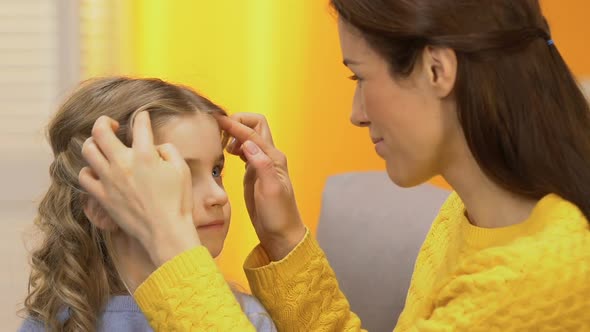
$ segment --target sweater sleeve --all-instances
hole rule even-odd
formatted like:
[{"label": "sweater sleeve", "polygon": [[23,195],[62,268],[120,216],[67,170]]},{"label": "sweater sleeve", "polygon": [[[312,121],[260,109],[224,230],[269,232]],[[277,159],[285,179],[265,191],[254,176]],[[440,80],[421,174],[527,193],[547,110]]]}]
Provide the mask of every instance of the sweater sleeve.
[{"label": "sweater sleeve", "polygon": [[350,309],[349,303],[340,289],[335,275],[325,255],[315,240],[308,231],[301,243],[285,258],[278,262],[271,262],[263,249],[259,246],[250,254],[245,264],[245,271],[254,295],[261,301],[272,317],[279,331],[362,331],[360,319]]},{"label": "sweater sleeve", "polygon": [[252,332],[256,331],[246,316],[206,248],[201,246],[182,253],[163,265],[148,278],[136,291],[134,295],[136,301],[152,327],[156,331],[248,331]]}]

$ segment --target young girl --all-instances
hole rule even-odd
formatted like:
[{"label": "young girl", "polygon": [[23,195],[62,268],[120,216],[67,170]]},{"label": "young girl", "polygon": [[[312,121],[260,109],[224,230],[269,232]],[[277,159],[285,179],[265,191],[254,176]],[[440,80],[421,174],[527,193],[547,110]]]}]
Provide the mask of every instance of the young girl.
[{"label": "young girl", "polygon": [[[164,151],[169,143],[173,144],[189,167],[192,181],[192,220],[202,243],[214,257],[220,254],[229,227],[231,208],[221,178],[224,162],[223,148],[226,143],[212,114],[226,114],[217,105],[188,88],[167,83],[157,79],[135,79],[116,77],[89,80],[68,98],[49,125],[48,131],[49,139],[55,158],[50,167],[51,184],[39,207],[35,223],[45,235],[44,242],[32,255],[32,269],[25,306],[28,316],[20,331],[152,331],[128,290],[137,287],[128,282],[147,278],[141,274],[152,264],[149,255],[138,242],[122,232],[97,203],[81,188],[77,175],[86,164],[82,156],[82,145],[91,135],[93,123],[103,115],[117,120],[121,125],[118,132],[120,140],[128,146],[132,144],[131,127],[136,115],[143,110],[149,112],[154,128],[154,139]],[[260,331],[275,331],[274,325],[265,310],[254,297],[242,293],[234,292],[245,314]],[[154,192],[150,194],[166,199],[164,192]]]}]

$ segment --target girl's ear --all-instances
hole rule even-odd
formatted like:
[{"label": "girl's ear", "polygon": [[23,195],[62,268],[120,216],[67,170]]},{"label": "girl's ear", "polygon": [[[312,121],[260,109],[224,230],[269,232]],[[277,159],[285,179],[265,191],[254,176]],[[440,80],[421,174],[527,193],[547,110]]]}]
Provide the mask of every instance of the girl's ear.
[{"label": "girl's ear", "polygon": [[109,231],[116,231],[118,228],[117,224],[113,221],[106,211],[101,207],[97,200],[89,196],[84,205],[83,210],[86,216],[91,223],[96,227],[102,230]]}]

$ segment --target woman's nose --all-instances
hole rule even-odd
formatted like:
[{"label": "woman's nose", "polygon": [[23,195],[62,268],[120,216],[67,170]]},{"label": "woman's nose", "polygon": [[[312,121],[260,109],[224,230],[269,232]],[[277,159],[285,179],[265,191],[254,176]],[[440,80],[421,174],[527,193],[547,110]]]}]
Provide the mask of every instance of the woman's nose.
[{"label": "woman's nose", "polygon": [[360,127],[365,127],[369,126],[370,122],[366,114],[362,96],[362,93],[358,87],[357,88],[353,97],[352,110],[350,120],[353,125]]}]

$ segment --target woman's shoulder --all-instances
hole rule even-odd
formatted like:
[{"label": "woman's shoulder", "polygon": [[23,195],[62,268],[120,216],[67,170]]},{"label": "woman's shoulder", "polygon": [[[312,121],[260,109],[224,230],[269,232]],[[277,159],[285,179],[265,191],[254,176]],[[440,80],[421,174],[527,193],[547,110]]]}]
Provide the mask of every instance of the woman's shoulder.
[{"label": "woman's shoulder", "polygon": [[[481,289],[493,288],[494,292],[501,293],[503,289],[506,293],[523,292],[524,288],[540,294],[544,291],[550,293],[558,289],[564,294],[580,292],[590,294],[590,228],[587,220],[575,205],[555,195],[548,195],[537,204],[528,220],[522,224],[501,231],[511,231],[509,238],[505,233],[489,233],[490,236],[506,237],[509,241],[498,241],[497,245],[486,246],[462,257],[449,282],[453,289],[460,284],[471,285],[475,283],[479,285],[487,285]],[[456,201],[450,203],[455,205]]]},{"label": "woman's shoulder", "polygon": [[434,222],[435,223],[447,222],[457,220],[463,215],[465,211],[465,207],[463,202],[457,193],[454,190],[448,197],[440,208],[439,212]]},{"label": "woman's shoulder", "polygon": [[[555,195],[551,194],[541,199],[534,208],[529,218],[522,223],[499,230],[492,230],[497,237],[509,235],[510,241],[501,241],[504,245],[493,246],[477,252],[469,258],[465,259],[465,264],[471,260],[480,262],[485,261],[494,262],[504,266],[511,266],[516,270],[526,272],[544,270],[548,273],[552,268],[556,272],[560,270],[567,270],[575,261],[578,266],[583,265],[590,266],[590,225],[586,217],[574,204]],[[495,268],[495,263],[489,265]]]},{"label": "woman's shoulder", "polygon": [[561,326],[589,326],[590,320],[580,318],[588,317],[590,288],[590,237],[573,232],[570,238],[559,239],[553,236],[547,237],[531,237],[505,246],[484,250],[464,259],[459,267],[441,288],[437,295],[436,303],[461,303],[465,306],[488,307],[490,312],[495,312],[500,316],[512,315],[519,320],[532,322],[540,320],[540,313],[547,313],[548,317],[559,317]]},{"label": "woman's shoulder", "polygon": [[573,204],[554,195],[548,195],[540,201],[527,221],[521,236],[515,236],[513,240],[503,245],[490,247],[476,252],[464,258],[457,271],[457,276],[461,276],[465,281],[472,282],[472,277],[483,282],[488,281],[515,291],[525,288],[540,293],[544,291],[551,292],[559,290],[564,294],[580,292],[590,295],[590,229],[587,219]]},{"label": "woman's shoulder", "polygon": [[427,246],[432,243],[447,242],[450,240],[450,236],[454,233],[459,226],[465,212],[465,207],[462,200],[456,192],[452,192],[440,208],[439,211],[431,225],[427,236],[423,244]]}]

